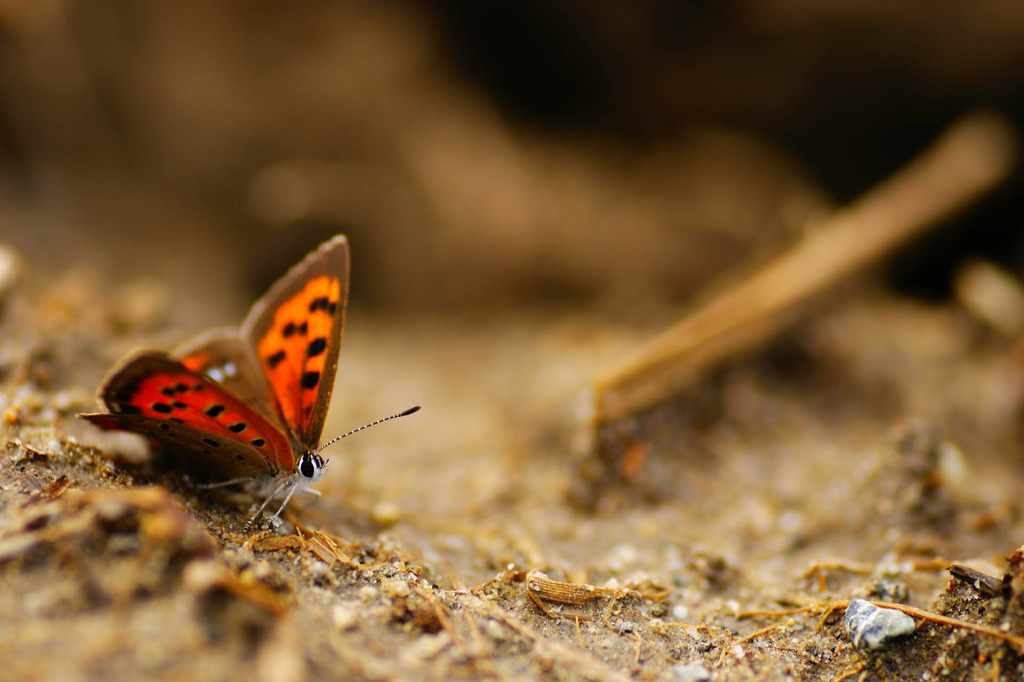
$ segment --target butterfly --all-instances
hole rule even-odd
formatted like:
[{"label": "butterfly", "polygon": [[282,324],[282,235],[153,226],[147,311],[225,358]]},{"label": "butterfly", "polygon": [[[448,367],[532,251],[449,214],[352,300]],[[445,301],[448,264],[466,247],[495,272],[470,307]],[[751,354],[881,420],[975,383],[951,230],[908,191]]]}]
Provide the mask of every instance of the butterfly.
[{"label": "butterfly", "polygon": [[341,234],[324,243],[294,267],[255,303],[239,329],[215,329],[185,344],[173,353],[153,350],[136,350],[116,365],[100,386],[98,399],[108,412],[77,415],[104,429],[140,433],[164,452],[177,456],[188,473],[225,479],[206,487],[213,487],[251,480],[262,482],[266,498],[247,524],[247,530],[273,498],[285,495],[276,518],[297,490],[320,494],[310,487],[323,477],[327,463],[319,454],[324,447],[367,427],[418,411],[418,406],[348,432],[320,447],[319,443],[334,384],[345,319],[351,259],[347,239]]}]

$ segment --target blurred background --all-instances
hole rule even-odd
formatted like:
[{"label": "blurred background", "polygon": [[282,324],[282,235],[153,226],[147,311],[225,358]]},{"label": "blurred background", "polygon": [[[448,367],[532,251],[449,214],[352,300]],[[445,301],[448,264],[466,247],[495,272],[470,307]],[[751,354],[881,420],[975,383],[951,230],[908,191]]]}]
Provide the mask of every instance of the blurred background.
[{"label": "blurred background", "polygon": [[[1024,536],[1024,288],[1024,177],[1019,169],[995,191],[900,250],[851,286],[826,287],[830,300],[773,342],[651,410],[594,432],[593,378],[668,326],[715,287],[784,251],[839,208],[889,178],[968,112],[993,109],[1024,131],[1024,14],[1019,0],[896,2],[889,0],[420,0],[105,0],[0,0],[0,427],[5,518],[34,520],[5,525],[0,651],[79,680],[87,670],[151,670],[167,659],[208,676],[300,680],[304,662],[321,675],[416,679],[434,660],[464,676],[596,678],[607,665],[652,680],[655,668],[693,659],[740,675],[844,678],[873,669],[948,671],[947,659],[1012,671],[1017,661],[973,637],[921,637],[877,664],[813,625],[737,620],[741,608],[757,611],[871,594],[911,594],[919,606],[954,598],[942,568],[949,560],[1006,555]],[[75,488],[154,483],[167,486],[218,535],[242,527],[252,496],[197,489],[175,473],[128,464],[148,450],[139,436],[99,432],[73,415],[96,410],[95,389],[114,362],[136,345],[167,349],[209,326],[236,325],[266,288],[320,243],[339,232],[350,238],[353,270],[348,323],[324,439],[419,403],[423,411],[337,443],[316,504],[292,503],[301,523],[337,536],[379,567],[324,574],[281,554],[272,573],[232,550],[220,563],[297,607],[287,620],[261,596],[241,611],[219,607],[232,584],[189,569],[196,555],[165,552],[166,522],[139,526],[139,544],[101,511],[87,517],[69,493],[66,527],[30,506]],[[626,616],[619,593],[589,622],[550,619],[511,589],[511,566],[549,571],[553,578],[613,587],[650,585],[665,608]],[[480,599],[414,608],[422,588],[382,609],[365,591],[405,563],[426,581],[446,588],[481,586],[542,636],[502,627]],[[974,257],[1003,267],[980,270],[1003,306],[949,305],[960,264]],[[1012,613],[989,613],[963,584],[963,615],[1020,631]],[[211,609],[150,598],[150,582],[165,577]],[[107,591],[110,552],[148,576]],[[255,610],[274,612],[273,646],[255,651]],[[244,631],[245,648],[208,643],[195,627],[210,618],[207,633]],[[780,667],[761,667],[756,658],[773,639]],[[700,627],[684,629],[653,628],[655,614]],[[551,663],[578,650],[579,674]],[[293,593],[276,569],[304,572]],[[410,669],[377,668],[382,651]]]},{"label": "blurred background", "polygon": [[[1024,12],[1006,0],[916,3],[746,0],[720,2],[525,0],[504,3],[320,1],[294,3],[193,0],[159,3],[2,0],[0,12],[0,236],[36,268],[55,274],[88,263],[112,283],[160,281],[167,315],[192,326],[233,320],[272,280],[324,238],[343,231],[354,243],[353,299],[381,311],[488,310],[515,302],[593,305],[626,322],[658,302],[680,303],[707,278],[795,240],[808,224],[881,180],[913,156],[958,116],[978,107],[994,107],[1019,122],[1024,116]],[[967,252],[986,255],[1018,272],[1021,268],[1020,179],[890,263],[890,279],[904,292],[933,299],[946,295],[951,269]]]}]

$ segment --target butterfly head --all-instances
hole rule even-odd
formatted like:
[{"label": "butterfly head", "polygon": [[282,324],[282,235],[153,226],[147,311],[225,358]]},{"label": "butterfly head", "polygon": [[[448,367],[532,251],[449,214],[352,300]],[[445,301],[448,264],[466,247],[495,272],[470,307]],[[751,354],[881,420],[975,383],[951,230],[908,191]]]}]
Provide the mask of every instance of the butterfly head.
[{"label": "butterfly head", "polygon": [[308,451],[300,459],[298,464],[297,471],[306,484],[312,484],[317,482],[323,477],[328,461],[321,457],[314,451]]}]

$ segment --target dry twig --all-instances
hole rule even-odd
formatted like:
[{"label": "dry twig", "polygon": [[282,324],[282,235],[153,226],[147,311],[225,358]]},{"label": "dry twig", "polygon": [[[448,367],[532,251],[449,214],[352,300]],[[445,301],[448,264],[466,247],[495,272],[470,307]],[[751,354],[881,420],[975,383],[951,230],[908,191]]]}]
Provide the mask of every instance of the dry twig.
[{"label": "dry twig", "polygon": [[751,349],[791,323],[805,303],[926,229],[971,203],[1006,177],[1016,160],[1016,134],[1002,118],[989,114],[973,114],[959,121],[908,166],[850,206],[835,213],[784,254],[695,311],[621,361],[599,373],[592,383],[596,422],[605,423],[642,410],[678,393],[712,368],[740,352]]}]

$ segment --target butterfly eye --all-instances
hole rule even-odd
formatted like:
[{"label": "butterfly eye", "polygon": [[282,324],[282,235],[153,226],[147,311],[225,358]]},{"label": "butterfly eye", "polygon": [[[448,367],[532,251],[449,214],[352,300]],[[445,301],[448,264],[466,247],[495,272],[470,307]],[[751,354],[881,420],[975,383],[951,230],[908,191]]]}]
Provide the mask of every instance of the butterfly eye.
[{"label": "butterfly eye", "polygon": [[302,475],[307,478],[313,478],[318,468],[312,457],[307,454],[302,457],[299,466],[299,470]]}]

